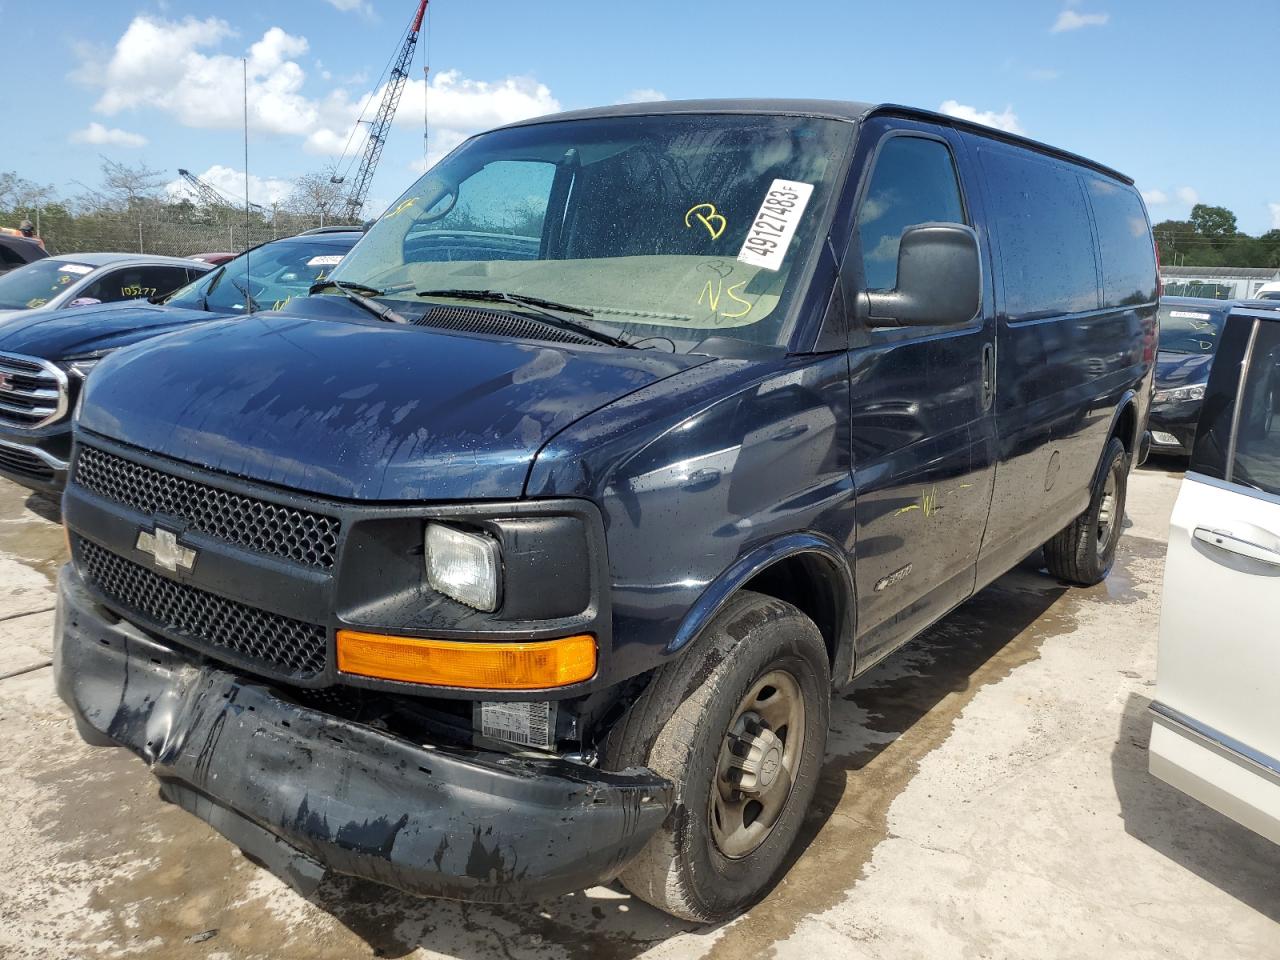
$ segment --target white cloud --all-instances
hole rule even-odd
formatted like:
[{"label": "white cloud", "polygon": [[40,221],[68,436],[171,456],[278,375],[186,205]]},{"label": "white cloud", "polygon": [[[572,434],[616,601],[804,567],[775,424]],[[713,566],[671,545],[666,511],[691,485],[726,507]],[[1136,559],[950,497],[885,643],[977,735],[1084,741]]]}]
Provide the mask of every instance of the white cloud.
[{"label": "white cloud", "polygon": [[1072,31],[1091,26],[1102,26],[1109,22],[1109,13],[1079,13],[1072,9],[1066,9],[1060,12],[1050,31],[1055,33]]},{"label": "white cloud", "polygon": [[1009,132],[1021,134],[1025,132],[1011,106],[1006,106],[1003,112],[984,111],[952,99],[943,102],[938,109],[941,113]]},{"label": "white cloud", "polygon": [[[192,128],[237,129],[243,124],[241,57],[218,49],[236,35],[229,25],[219,18],[172,20],[142,15],[135,17],[109,52],[78,47],[81,66],[75,73],[77,81],[99,89],[97,111],[110,117],[126,111],[158,112]],[[368,127],[356,125],[363,108],[366,118],[372,114],[386,87],[358,94],[348,88],[368,82],[357,77],[341,78],[324,96],[308,96],[303,92],[307,74],[300,62],[310,47],[306,38],[273,26],[248,48],[249,122],[252,131],[300,138],[306,152],[337,157],[349,143],[358,152]],[[470,133],[537,115],[559,111],[560,104],[546,85],[528,77],[510,77],[494,82],[470,79],[453,70],[432,75],[429,96],[424,80],[408,80],[397,114],[396,126],[422,129],[425,102],[430,106],[431,156],[437,158]],[[340,9],[356,9],[356,0],[328,0]],[[315,69],[323,79],[327,71],[318,62]]]},{"label": "white cloud", "polygon": [[365,12],[369,10],[368,5],[362,0],[326,0],[329,4],[338,10],[345,12],[356,11]]},{"label": "white cloud", "polygon": [[147,137],[118,128],[108,128],[95,121],[83,129],[72,132],[69,139],[75,143],[135,148],[145,146],[148,142]]},{"label": "white cloud", "polygon": [[1142,197],[1148,206],[1161,205],[1168,203],[1168,195],[1162,190],[1156,188],[1151,190],[1145,190],[1141,192]]},{"label": "white cloud", "polygon": [[[233,203],[237,204],[243,202],[245,189],[244,171],[216,164],[195,176],[207,183]],[[249,178],[249,201],[266,206],[285,200],[292,191],[292,183],[284,178],[262,177],[251,174]],[[191,196],[191,188],[183,179],[176,179],[165,185],[166,192],[175,199]]]},{"label": "white cloud", "polygon": [[1178,201],[1185,205],[1192,206],[1199,202],[1199,196],[1197,191],[1193,188],[1189,186],[1180,186],[1175,191],[1175,195]]},{"label": "white cloud", "polygon": [[[429,107],[430,147],[427,160],[432,164],[468,136],[479,131],[560,110],[561,106],[547,86],[527,77],[509,77],[497,82],[470,80],[454,69],[432,75],[429,92],[423,80],[410,80],[406,84],[395,122],[397,126],[413,128],[421,133],[425,106]],[[370,95],[351,100],[341,91],[327,99],[321,110],[334,121],[318,127],[308,135],[303,147],[311,153],[338,155],[351,134],[358,113]],[[366,127],[356,130],[353,146],[362,145]],[[385,87],[373,93],[372,104],[378,104]]]},{"label": "white cloud", "polygon": [[1271,218],[1271,229],[1280,230],[1280,202],[1269,202],[1268,206]]},{"label": "white cloud", "polygon": [[1060,70],[1048,68],[1034,68],[1028,71],[1028,76],[1034,80],[1047,82],[1059,79],[1062,75]]},{"label": "white cloud", "polygon": [[[94,109],[109,116],[128,110],[149,108],[165,112],[187,127],[234,129],[243,122],[241,59],[235,55],[202,53],[202,49],[217,45],[234,34],[228,24],[218,19],[170,21],[139,15],[129,24],[102,69],[78,74],[103,88]],[[249,121],[251,128],[260,132],[304,135],[320,121],[316,105],[300,93],[306,74],[294,58],[307,52],[308,40],[272,26],[248,49]]]},{"label": "white cloud", "polygon": [[653,88],[640,88],[629,91],[618,103],[662,102],[669,99],[663,92]]}]

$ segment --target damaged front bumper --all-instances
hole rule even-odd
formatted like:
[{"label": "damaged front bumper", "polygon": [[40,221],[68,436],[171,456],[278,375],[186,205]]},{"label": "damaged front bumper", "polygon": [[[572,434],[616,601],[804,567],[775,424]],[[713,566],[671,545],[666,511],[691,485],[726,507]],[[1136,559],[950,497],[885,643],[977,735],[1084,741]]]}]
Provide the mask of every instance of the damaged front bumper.
[{"label": "damaged front bumper", "polygon": [[97,607],[70,564],[60,573],[55,641],[55,676],[59,695],[71,707],[82,736],[91,743],[122,745],[145,760],[161,783],[161,796],[194,813],[305,893],[331,872],[373,880],[414,894],[477,901],[538,900],[611,880],[660,825],[670,805],[670,783],[645,770],[610,773],[555,758],[535,759],[464,747],[426,746],[291,701],[268,686],[158,642]]}]

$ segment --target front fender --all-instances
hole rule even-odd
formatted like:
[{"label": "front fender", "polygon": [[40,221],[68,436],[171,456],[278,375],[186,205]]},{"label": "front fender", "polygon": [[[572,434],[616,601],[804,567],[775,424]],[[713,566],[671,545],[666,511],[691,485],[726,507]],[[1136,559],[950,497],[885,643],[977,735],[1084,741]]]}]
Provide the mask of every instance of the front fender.
[{"label": "front fender", "polygon": [[799,532],[781,536],[758,546],[737,560],[707,587],[685,616],[667,648],[669,654],[678,652],[695,639],[715,618],[728,601],[755,578],[778,563],[794,558],[818,559],[829,590],[835,601],[834,623],[828,625],[832,635],[828,639],[832,647],[832,674],[834,685],[841,686],[853,676],[855,664],[854,638],[855,632],[855,583],[846,554],[839,546],[827,538],[813,532]]}]

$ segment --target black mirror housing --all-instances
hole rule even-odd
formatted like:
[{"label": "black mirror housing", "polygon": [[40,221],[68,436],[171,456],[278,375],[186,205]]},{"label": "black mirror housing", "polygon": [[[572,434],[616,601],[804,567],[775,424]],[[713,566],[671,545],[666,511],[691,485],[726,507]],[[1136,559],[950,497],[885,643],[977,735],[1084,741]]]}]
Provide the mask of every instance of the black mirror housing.
[{"label": "black mirror housing", "polygon": [[936,326],[965,324],[973,319],[980,310],[982,283],[980,254],[976,232],[968,226],[952,223],[927,223],[910,227],[902,233],[897,259],[897,287],[891,291],[862,291],[858,297],[858,315],[871,327]]}]

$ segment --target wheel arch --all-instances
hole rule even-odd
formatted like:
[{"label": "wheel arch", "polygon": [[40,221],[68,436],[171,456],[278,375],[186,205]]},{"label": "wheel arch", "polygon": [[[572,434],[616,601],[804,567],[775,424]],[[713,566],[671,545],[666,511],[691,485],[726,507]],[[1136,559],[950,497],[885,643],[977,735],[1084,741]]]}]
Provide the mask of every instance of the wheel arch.
[{"label": "wheel arch", "polygon": [[832,541],[816,533],[804,532],[784,535],[757,546],[739,558],[707,587],[686,615],[666,650],[670,654],[686,648],[740,590],[751,590],[791,603],[814,621],[826,642],[830,659],[833,684],[841,687],[852,678],[854,669],[855,586],[849,563],[844,551]]},{"label": "wheel arch", "polygon": [[1094,476],[1094,486],[1098,482],[1105,464],[1105,452],[1112,437],[1118,437],[1124,445],[1132,464],[1139,451],[1141,439],[1139,433],[1140,421],[1138,413],[1137,394],[1133,389],[1127,389],[1115,407],[1103,449],[1100,453]]}]

